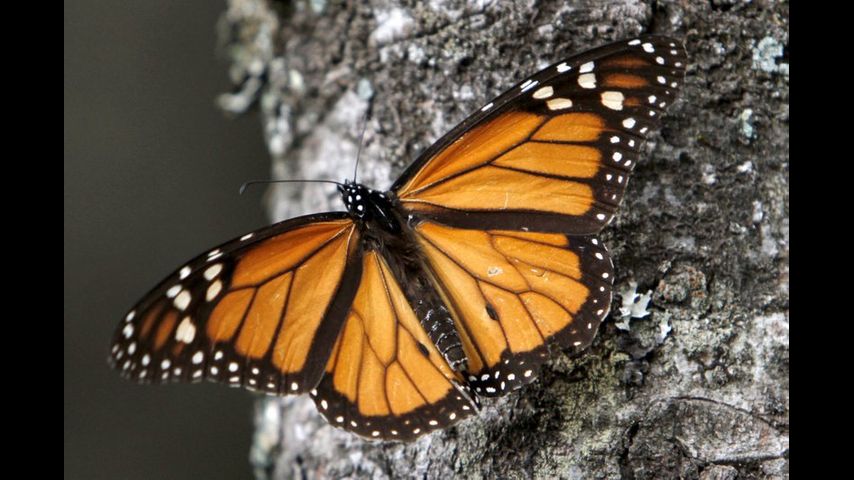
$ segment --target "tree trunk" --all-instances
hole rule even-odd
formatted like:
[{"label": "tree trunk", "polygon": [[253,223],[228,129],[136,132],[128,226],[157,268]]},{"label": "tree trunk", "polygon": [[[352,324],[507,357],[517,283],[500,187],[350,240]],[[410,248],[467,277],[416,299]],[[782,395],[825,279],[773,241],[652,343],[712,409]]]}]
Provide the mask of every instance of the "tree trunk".
[{"label": "tree trunk", "polygon": [[[546,365],[539,380],[501,399],[486,402],[479,416],[410,444],[369,442],[326,424],[308,397],[258,399],[257,430],[251,457],[259,478],[633,478],[788,478],[788,3],[734,2],[545,1],[507,2],[438,0],[400,5],[381,0],[362,2],[231,0],[220,31],[238,90],[219,99],[223,108],[238,114],[258,104],[276,178],[352,179],[362,116],[370,110],[359,170],[359,181],[383,189],[430,143],[516,81],[551,63],[594,46],[648,32],[684,37],[690,59],[682,98],[666,113],[663,129],[649,140],[616,220],[601,235],[613,254],[617,275],[615,304],[591,348],[574,358],[559,356]],[[325,184],[271,187],[268,198],[272,216],[278,220],[305,213],[342,209],[336,192]],[[634,285],[651,292],[650,315],[633,319]],[[642,305],[634,304],[634,316],[644,315]]]}]

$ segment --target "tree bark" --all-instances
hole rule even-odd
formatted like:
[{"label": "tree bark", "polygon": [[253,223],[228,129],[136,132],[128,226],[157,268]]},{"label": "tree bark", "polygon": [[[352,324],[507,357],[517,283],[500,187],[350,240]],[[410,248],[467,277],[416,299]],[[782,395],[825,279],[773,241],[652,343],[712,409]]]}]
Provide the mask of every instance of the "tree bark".
[{"label": "tree bark", "polygon": [[[222,108],[238,114],[258,104],[276,178],[352,179],[362,115],[370,111],[359,169],[359,181],[383,189],[431,142],[515,82],[550,63],[595,46],[647,32],[684,37],[690,61],[682,98],[666,114],[662,131],[651,136],[617,218],[601,235],[615,258],[617,298],[592,347],[577,357],[559,356],[546,365],[539,380],[501,399],[486,402],[480,415],[409,444],[369,442],[330,426],[319,416],[309,398],[260,398],[257,405],[257,431],[250,457],[259,478],[660,478],[788,478],[789,383],[788,378],[788,4],[759,2],[528,1],[520,2],[438,0],[400,4],[382,0],[364,2],[230,0],[220,33],[238,89],[220,98]],[[275,221],[305,213],[341,209],[337,193],[326,184],[271,187],[267,200]],[[633,285],[652,293],[648,316],[632,318]],[[642,305],[634,305],[634,315],[644,315]]]}]

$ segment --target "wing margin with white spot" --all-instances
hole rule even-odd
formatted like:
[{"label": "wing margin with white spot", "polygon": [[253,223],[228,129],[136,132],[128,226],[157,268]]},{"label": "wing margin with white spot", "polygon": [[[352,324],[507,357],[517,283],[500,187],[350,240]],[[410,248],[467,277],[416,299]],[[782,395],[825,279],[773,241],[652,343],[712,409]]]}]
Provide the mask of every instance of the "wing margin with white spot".
[{"label": "wing margin with white spot", "polygon": [[648,35],[609,44],[561,61],[527,78],[488,104],[489,110],[476,112],[421,154],[390,189],[410,214],[462,228],[489,228],[587,235],[596,234],[611,221],[622,200],[630,174],[638,161],[644,140],[660,127],[663,110],[673,104],[684,80],[687,57],[681,41],[657,35]]},{"label": "wing margin with white spot", "polygon": [[446,428],[475,413],[479,405],[460,375],[452,370],[420,324],[384,258],[372,249],[364,254],[360,286],[323,377],[311,395],[319,411],[331,425],[353,432],[367,439],[409,441],[435,430]]},{"label": "wing margin with white spot", "polygon": [[361,252],[357,227],[346,213],[333,212],[300,217],[275,224],[225,243],[191,260],[155,287],[134,306],[116,329],[108,362],[126,378],[142,383],[193,382],[208,380],[279,395],[309,392],[317,384],[356,290],[361,268]]},{"label": "wing margin with white spot", "polygon": [[609,314],[613,287],[613,264],[607,250],[597,238],[528,232],[465,230],[425,221],[415,227],[416,236],[435,280],[434,285],[450,310],[468,360],[468,371],[464,372],[467,382],[477,396],[501,396],[534,380],[554,347],[579,351],[590,346],[601,322]]}]

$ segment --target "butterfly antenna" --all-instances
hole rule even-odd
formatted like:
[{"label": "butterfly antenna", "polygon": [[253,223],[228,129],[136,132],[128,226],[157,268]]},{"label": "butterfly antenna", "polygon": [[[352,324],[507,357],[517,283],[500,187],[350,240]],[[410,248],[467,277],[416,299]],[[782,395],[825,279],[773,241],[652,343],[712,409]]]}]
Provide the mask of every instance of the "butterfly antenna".
[{"label": "butterfly antenna", "polygon": [[360,141],[355,165],[354,169],[353,182],[356,183],[356,181],[358,170],[358,166],[362,149],[363,148],[364,140],[369,112],[369,108],[366,109],[361,121],[362,125],[360,137]]},{"label": "butterfly antenna", "polygon": [[315,180],[293,179],[287,180],[256,180],[248,181],[242,184],[238,193],[242,195],[247,188],[252,185],[259,184],[284,183],[325,183],[334,184],[340,186],[344,186],[344,184],[340,182],[329,180]]}]

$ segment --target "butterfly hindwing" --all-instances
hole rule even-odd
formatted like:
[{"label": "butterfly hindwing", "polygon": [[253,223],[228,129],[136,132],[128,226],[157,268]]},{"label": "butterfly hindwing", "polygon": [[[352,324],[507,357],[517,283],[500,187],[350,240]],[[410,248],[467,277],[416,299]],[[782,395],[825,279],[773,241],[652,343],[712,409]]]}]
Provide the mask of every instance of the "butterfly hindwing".
[{"label": "butterfly hindwing", "polygon": [[668,37],[646,36],[601,47],[549,67],[526,80],[488,104],[486,109],[473,115],[427,150],[401,177],[392,188],[404,208],[412,214],[462,228],[492,228],[554,232],[576,235],[595,234],[610,221],[621,201],[629,175],[637,161],[641,145],[650,131],[658,128],[662,111],[673,102],[683,80],[686,57],[682,46]]},{"label": "butterfly hindwing", "polygon": [[445,300],[452,312],[468,361],[467,381],[478,395],[498,396],[533,380],[537,375],[541,364],[548,358],[549,346],[555,344],[562,348],[584,349],[590,344],[600,323],[610,309],[613,274],[613,266],[607,251],[596,238],[530,232],[465,230],[426,221],[416,226],[416,235]]},{"label": "butterfly hindwing", "polygon": [[447,427],[472,414],[478,407],[461,384],[461,377],[450,368],[417,319],[383,256],[375,251],[367,251],[364,256],[360,286],[320,383],[312,394],[318,409],[331,424],[354,432],[366,438],[396,440],[410,440],[430,431]]},{"label": "butterfly hindwing", "polygon": [[358,230],[347,214],[320,214],[292,219],[229,242],[194,259],[165,280],[133,308],[116,331],[110,360],[127,377],[145,383],[212,380],[278,394],[308,392],[319,380],[355,292],[361,267]]}]

